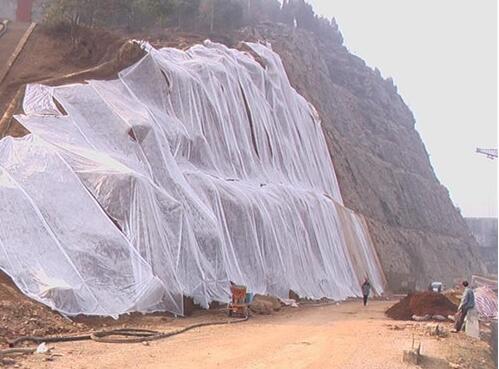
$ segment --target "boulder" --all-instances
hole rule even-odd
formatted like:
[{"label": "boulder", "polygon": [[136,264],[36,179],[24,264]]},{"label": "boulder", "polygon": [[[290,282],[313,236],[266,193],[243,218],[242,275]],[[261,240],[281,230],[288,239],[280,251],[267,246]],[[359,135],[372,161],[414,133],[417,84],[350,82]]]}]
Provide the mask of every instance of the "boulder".
[{"label": "boulder", "polygon": [[277,311],[281,310],[282,305],[281,301],[277,298],[272,296],[256,294],[254,297],[253,302],[259,301],[263,301],[267,303],[270,303],[272,307],[272,310]]},{"label": "boulder", "polygon": [[272,314],[273,310],[273,307],[271,302],[262,300],[253,300],[253,302],[249,305],[249,309],[253,312],[257,314],[268,315]]}]

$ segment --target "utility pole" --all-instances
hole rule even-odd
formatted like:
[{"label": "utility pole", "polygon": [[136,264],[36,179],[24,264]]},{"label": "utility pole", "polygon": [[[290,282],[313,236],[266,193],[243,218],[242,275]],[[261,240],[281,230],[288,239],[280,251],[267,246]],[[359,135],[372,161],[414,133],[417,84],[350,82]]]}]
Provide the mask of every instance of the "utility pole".
[{"label": "utility pole", "polygon": [[214,23],[215,4],[215,0],[211,0],[210,18],[210,33],[213,33]]}]

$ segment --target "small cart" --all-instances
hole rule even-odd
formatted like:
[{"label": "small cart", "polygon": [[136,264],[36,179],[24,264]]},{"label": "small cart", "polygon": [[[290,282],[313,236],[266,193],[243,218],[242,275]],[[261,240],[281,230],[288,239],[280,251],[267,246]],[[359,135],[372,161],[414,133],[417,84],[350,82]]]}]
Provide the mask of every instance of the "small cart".
[{"label": "small cart", "polygon": [[248,305],[246,302],[246,286],[231,285],[230,290],[231,288],[232,299],[228,306],[228,316],[235,316],[248,317],[249,312],[248,309]]}]

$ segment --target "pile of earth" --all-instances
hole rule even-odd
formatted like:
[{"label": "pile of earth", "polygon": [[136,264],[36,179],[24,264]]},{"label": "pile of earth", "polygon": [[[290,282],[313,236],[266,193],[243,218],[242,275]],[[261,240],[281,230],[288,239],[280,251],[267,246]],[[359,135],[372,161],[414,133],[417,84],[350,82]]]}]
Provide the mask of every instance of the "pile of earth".
[{"label": "pile of earth", "polygon": [[449,315],[454,315],[457,311],[457,306],[453,303],[445,296],[439,293],[426,291],[428,292],[417,292],[411,293],[389,308],[385,313],[389,317],[398,320],[410,320],[414,316],[441,316],[446,317]]},{"label": "pile of earth", "polygon": [[4,273],[0,272],[0,346],[5,346],[8,339],[26,335],[42,336],[76,332],[82,329],[81,324],[72,322],[68,319],[53,311],[49,308],[25,297],[13,284],[10,279]]}]

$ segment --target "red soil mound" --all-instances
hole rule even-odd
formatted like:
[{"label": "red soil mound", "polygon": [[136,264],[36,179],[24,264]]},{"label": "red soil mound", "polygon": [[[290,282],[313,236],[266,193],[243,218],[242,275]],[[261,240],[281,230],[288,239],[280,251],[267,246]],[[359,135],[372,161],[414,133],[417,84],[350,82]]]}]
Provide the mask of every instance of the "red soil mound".
[{"label": "red soil mound", "polygon": [[7,275],[0,271],[0,347],[6,346],[6,340],[20,336],[29,335],[41,336],[59,334],[75,333],[81,326],[74,324],[49,308],[28,298],[21,293]]},{"label": "red soil mound", "polygon": [[385,312],[390,318],[400,320],[410,320],[413,315],[424,316],[428,314],[431,315],[441,315],[445,317],[455,314],[457,310],[457,306],[450,301],[447,297],[439,293],[431,292],[417,292],[410,294],[391,307]]}]

